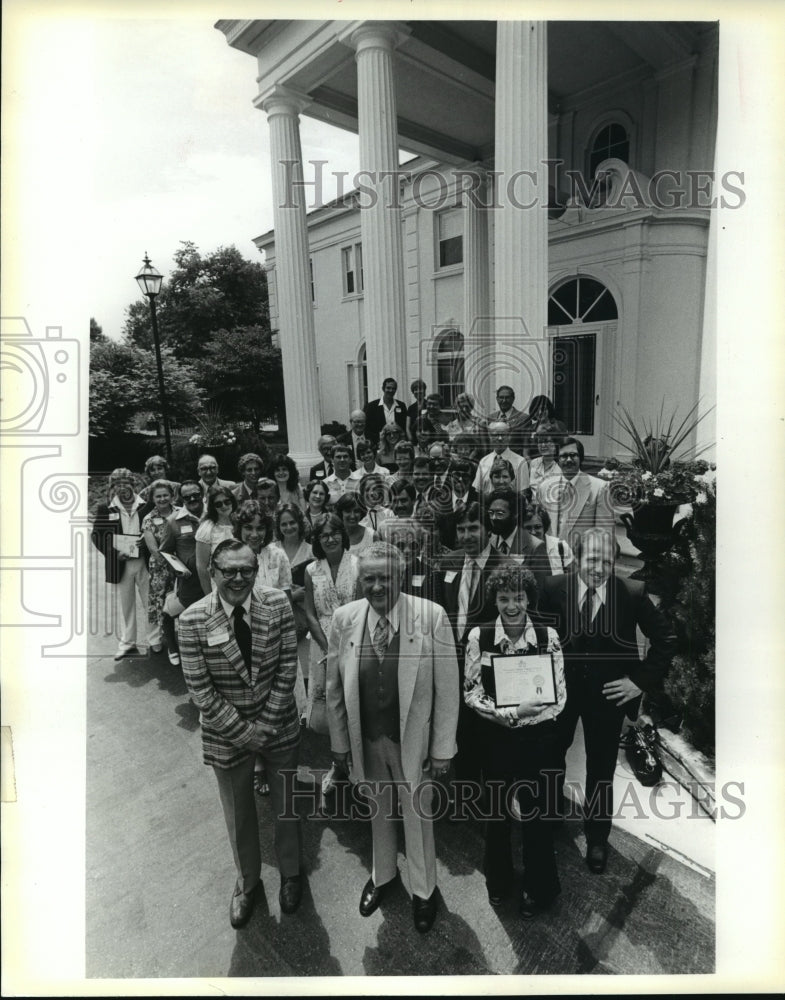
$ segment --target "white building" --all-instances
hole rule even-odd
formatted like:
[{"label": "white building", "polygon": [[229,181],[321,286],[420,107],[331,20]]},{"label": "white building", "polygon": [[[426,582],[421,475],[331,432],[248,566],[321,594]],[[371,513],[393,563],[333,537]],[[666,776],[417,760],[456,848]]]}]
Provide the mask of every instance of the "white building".
[{"label": "white building", "polygon": [[[409,402],[408,385],[417,376],[441,392],[446,407],[463,386],[476,396],[479,411],[493,409],[497,385],[512,384],[520,409],[537,393],[548,394],[591,456],[618,452],[614,411],[619,403],[645,419],[678,405],[682,414],[702,396],[704,409],[714,404],[713,281],[707,271],[712,198],[737,206],[743,198],[739,176],[713,177],[717,111],[718,29],[715,23],[219,21],[229,44],[257,57],[258,102],[270,121],[275,197],[275,230],[256,239],[269,267],[272,323],[281,333],[291,451],[302,464],[311,460],[320,423],[337,419],[379,392],[384,376],[397,377],[400,397]],[[307,215],[304,207],[315,171],[301,163],[297,115],[305,114],[360,133],[360,189]],[[399,148],[414,154],[397,175]]]}]

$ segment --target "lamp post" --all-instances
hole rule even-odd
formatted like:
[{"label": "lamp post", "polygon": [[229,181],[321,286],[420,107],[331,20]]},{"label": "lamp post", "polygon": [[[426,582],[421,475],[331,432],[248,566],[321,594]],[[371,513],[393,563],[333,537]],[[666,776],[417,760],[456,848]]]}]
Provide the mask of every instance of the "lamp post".
[{"label": "lamp post", "polygon": [[153,336],[155,350],[161,407],[161,415],[164,429],[166,457],[170,467],[172,463],[172,454],[170,430],[164,383],[155,300],[160,291],[162,283],[162,275],[152,266],[146,252],[143,260],[144,266],[136,276],[136,280],[143,294],[150,300]]}]

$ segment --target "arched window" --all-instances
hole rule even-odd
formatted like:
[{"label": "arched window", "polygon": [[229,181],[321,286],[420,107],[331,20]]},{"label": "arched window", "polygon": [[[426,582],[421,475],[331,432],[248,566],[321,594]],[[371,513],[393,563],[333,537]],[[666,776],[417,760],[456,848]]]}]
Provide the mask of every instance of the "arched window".
[{"label": "arched window", "polygon": [[458,330],[449,330],[440,334],[436,347],[435,355],[436,361],[436,390],[440,396],[443,409],[455,409],[455,399],[465,389],[464,366],[464,338]]},{"label": "arched window", "polygon": [[618,319],[618,312],[615,300],[607,287],[595,279],[587,277],[578,277],[567,281],[554,290],[549,298],[548,309],[548,326],[556,326],[575,323],[603,322]]},{"label": "arched window", "polygon": [[629,135],[625,127],[616,121],[602,127],[595,137],[590,150],[588,168],[590,181],[594,178],[597,167],[603,160],[610,158],[617,158],[629,165],[630,145]]}]

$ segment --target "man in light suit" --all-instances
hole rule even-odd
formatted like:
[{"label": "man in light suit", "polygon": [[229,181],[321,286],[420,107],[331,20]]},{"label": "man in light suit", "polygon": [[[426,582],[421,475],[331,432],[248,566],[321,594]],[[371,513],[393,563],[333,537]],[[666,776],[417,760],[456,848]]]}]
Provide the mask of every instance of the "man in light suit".
[{"label": "man in light suit", "polygon": [[204,454],[199,457],[197,464],[197,470],[199,478],[199,484],[202,490],[203,496],[206,500],[209,489],[213,487],[223,487],[231,491],[237,484],[231,480],[225,480],[218,477],[219,468],[218,463],[214,456],[208,454]]},{"label": "man in light suit", "polygon": [[606,482],[580,471],[584,458],[583,443],[570,436],[560,445],[558,459],[562,475],[548,477],[537,486],[537,496],[539,504],[546,509],[551,519],[550,534],[560,538],[574,548],[574,542],[587,528],[598,527],[613,531],[615,522],[614,513]]},{"label": "man in light suit", "polygon": [[415,928],[423,934],[432,927],[438,903],[434,838],[431,817],[432,786],[428,781],[445,775],[454,754],[460,696],[456,655],[449,622],[443,609],[430,601],[400,593],[406,564],[398,550],[385,543],[374,543],[360,554],[359,580],[365,598],[342,606],[334,614],[328,649],[326,698],[333,759],[351,767],[356,781],[363,782],[372,806],[373,871],[360,896],[360,914],[366,917],[373,913],[398,877],[395,811],[390,789],[397,790],[402,815]]},{"label": "man in light suit", "polygon": [[260,885],[261,859],[253,779],[256,754],[263,758],[269,782],[272,813],[275,818],[275,851],[281,878],[279,901],[282,913],[294,913],[301,900],[301,828],[291,802],[292,777],[297,768],[300,727],[294,696],[298,644],[290,602],[282,591],[253,586],[258,569],[257,557],[247,544],[231,539],[221,542],[212,553],[210,567],[217,590],[188,607],[180,616],[179,638],[183,675],[201,716],[203,760],[214,769],[238,875],[230,906],[230,924],[237,929],[249,920]]}]

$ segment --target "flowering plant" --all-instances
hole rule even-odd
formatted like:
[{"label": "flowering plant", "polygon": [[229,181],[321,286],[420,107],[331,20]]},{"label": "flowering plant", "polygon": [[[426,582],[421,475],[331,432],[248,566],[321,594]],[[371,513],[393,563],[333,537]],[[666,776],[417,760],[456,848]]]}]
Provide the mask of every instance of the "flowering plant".
[{"label": "flowering plant", "polygon": [[608,481],[614,506],[635,508],[645,503],[668,504],[705,503],[708,496],[715,493],[716,466],[703,460],[675,461],[659,472],[655,473],[636,464],[624,464],[611,457],[596,475]]},{"label": "flowering plant", "polygon": [[199,422],[199,431],[190,437],[189,443],[201,447],[212,447],[235,444],[237,439],[234,430],[230,427],[225,426],[221,410],[208,408],[206,414]]}]

